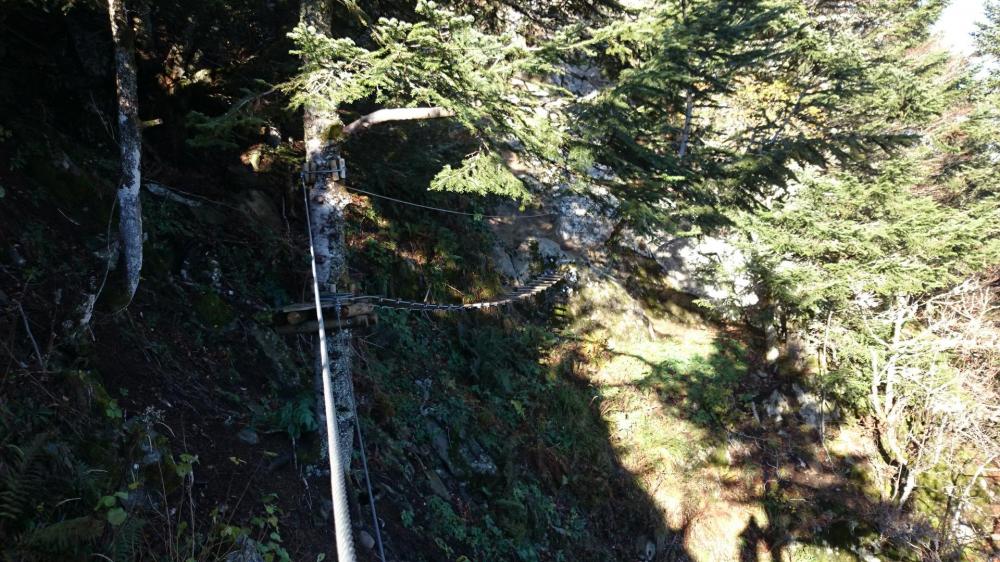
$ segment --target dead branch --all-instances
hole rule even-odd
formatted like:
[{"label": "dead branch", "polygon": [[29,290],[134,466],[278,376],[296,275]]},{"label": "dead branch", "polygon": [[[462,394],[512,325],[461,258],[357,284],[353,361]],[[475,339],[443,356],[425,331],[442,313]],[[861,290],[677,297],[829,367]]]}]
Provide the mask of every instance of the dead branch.
[{"label": "dead branch", "polygon": [[442,107],[416,107],[414,108],[397,108],[377,110],[354,121],[343,128],[343,135],[349,136],[378,124],[402,121],[437,119],[454,116],[454,112]]},{"label": "dead branch", "polygon": [[17,307],[21,316],[25,328],[30,341],[31,341],[34,351],[37,360],[41,371],[46,371],[46,367],[43,356],[40,351],[37,341],[34,337],[27,317],[20,302],[18,302]]}]

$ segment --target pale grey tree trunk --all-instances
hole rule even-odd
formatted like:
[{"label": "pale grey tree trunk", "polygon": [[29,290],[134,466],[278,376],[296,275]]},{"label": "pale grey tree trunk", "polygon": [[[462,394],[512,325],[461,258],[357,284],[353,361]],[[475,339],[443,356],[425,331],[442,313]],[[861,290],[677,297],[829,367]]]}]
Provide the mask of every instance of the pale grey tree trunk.
[{"label": "pale grey tree trunk", "polygon": [[685,115],[678,152],[678,156],[680,160],[684,160],[688,150],[688,145],[690,136],[693,110],[693,92],[689,89],[686,95]]},{"label": "pale grey tree trunk", "polygon": [[135,58],[135,33],[124,0],[108,0],[109,13],[114,46],[118,107],[118,122],[121,170],[121,176],[117,194],[119,209],[119,229],[123,250],[127,288],[130,299],[134,294],[138,286],[142,262],[142,219],[139,195],[141,178],[140,170],[141,150],[140,124],[138,118],[137,82]]},{"label": "pale grey tree trunk", "polygon": [[951,535],[959,526],[963,512],[971,497],[973,489],[986,468],[992,465],[999,455],[995,453],[987,458],[984,462],[980,464],[958,498],[956,507],[948,523],[946,533],[946,537]]},{"label": "pale grey tree trunk", "polygon": [[915,489],[917,484],[917,476],[916,472],[911,470],[912,471],[907,471],[904,484],[899,494],[897,504],[901,509],[905,505]]},{"label": "pale grey tree trunk", "polygon": [[[344,212],[350,201],[348,193],[335,174],[315,174],[309,195],[309,210],[316,255],[318,280],[321,290],[332,291],[346,272],[346,254],[344,238]],[[335,403],[342,461],[345,471],[349,469],[353,447],[354,425],[354,399],[351,390],[350,330],[341,330],[330,335],[327,344]],[[331,127],[340,123],[337,114],[306,105],[304,112],[304,137],[306,149],[306,162],[312,170],[329,170],[338,166],[339,148],[330,135]],[[329,35],[331,27],[331,12],[328,0],[303,0],[301,22]],[[322,364],[317,350],[316,372],[314,380],[318,398],[317,407],[320,432],[326,427],[323,402]]]}]

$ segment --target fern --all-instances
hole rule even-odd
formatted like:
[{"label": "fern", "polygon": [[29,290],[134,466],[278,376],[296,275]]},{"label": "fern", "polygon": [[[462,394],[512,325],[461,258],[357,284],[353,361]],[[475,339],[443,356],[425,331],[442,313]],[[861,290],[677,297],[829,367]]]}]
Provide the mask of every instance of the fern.
[{"label": "fern", "polygon": [[138,553],[137,549],[141,535],[140,532],[145,522],[137,517],[131,516],[116,529],[112,542],[112,557],[115,562],[128,562],[134,559]]},{"label": "fern", "polygon": [[105,523],[96,517],[84,516],[63,521],[29,531],[20,537],[17,543],[18,554],[27,559],[40,555],[60,555],[79,554],[83,547],[94,543],[104,533]]},{"label": "fern", "polygon": [[[102,471],[95,471],[77,458],[72,447],[62,439],[65,435],[50,418],[50,411],[28,402],[19,404],[17,411],[0,404],[0,536],[7,539],[0,547],[0,560],[59,560],[82,559],[92,551],[94,545],[105,532],[107,522],[89,512],[91,502],[100,495]],[[80,501],[66,503],[65,507],[56,499],[76,498]]]},{"label": "fern", "polygon": [[[52,448],[59,445],[52,442],[52,431],[35,435],[24,447],[8,442],[0,452],[0,534],[16,538],[5,546],[4,556],[19,560],[41,560],[62,559],[81,552],[85,546],[91,544],[100,537],[104,529],[104,522],[91,516],[72,518],[46,525],[39,521],[34,508],[52,487],[52,475],[48,461]],[[5,438],[11,435],[5,431]]]},{"label": "fern", "polygon": [[44,488],[44,446],[51,436],[47,433],[36,435],[26,447],[22,448],[12,444],[6,446],[0,459],[0,529],[6,528],[5,521],[19,521],[25,512],[31,509],[30,503],[37,493]]}]

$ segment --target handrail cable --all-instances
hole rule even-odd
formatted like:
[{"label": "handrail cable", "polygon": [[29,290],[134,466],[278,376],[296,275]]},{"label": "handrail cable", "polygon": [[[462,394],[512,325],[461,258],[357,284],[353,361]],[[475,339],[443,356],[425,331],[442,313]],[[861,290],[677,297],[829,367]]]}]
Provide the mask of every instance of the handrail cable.
[{"label": "handrail cable", "polygon": [[510,293],[498,300],[459,304],[428,303],[387,297],[376,295],[353,295],[348,293],[322,294],[320,299],[322,304],[328,307],[336,303],[366,303],[378,308],[383,308],[424,311],[451,311],[481,309],[497,307],[511,303],[534,296],[550,288],[563,280],[566,274],[559,271],[545,273],[536,277],[528,284]]},{"label": "handrail cable", "polygon": [[309,238],[315,307],[317,317],[318,331],[326,424],[327,441],[336,543],[337,557],[338,562],[355,562],[356,558],[347,499],[345,472],[341,461],[342,455],[333,398],[326,333],[320,296],[315,250],[309,208],[308,191],[304,179],[302,183],[305,206],[306,220]]},{"label": "handrail cable", "polygon": [[[426,205],[405,200],[351,186],[345,184],[341,186],[348,190],[410,206],[446,213],[465,216],[485,218],[504,219],[513,219],[513,220],[553,216],[557,214],[553,212],[524,215],[502,215],[475,213],[466,212]],[[308,174],[338,174],[343,172],[338,168],[337,170],[317,170],[309,171]]]},{"label": "handrail cable", "polygon": [[[359,417],[357,413],[357,400],[354,391],[353,379],[348,377],[348,384],[351,395],[351,403],[354,422],[358,437],[360,453],[372,518],[375,539],[378,549],[379,561],[386,562],[380,524],[375,504],[375,501],[368,464],[364,439]],[[339,302],[335,305],[337,325],[341,323],[340,307]]]}]

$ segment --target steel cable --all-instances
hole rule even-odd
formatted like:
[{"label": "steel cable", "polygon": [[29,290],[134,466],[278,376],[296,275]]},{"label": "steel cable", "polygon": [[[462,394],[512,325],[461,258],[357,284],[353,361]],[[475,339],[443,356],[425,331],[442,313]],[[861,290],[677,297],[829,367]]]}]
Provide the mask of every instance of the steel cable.
[{"label": "steel cable", "polygon": [[309,208],[308,191],[303,177],[302,182],[310,249],[315,307],[317,318],[321,368],[321,375],[323,379],[324,409],[326,418],[327,441],[336,543],[337,560],[341,562],[355,562],[356,558],[347,499],[345,473],[342,467],[339,435],[333,399],[325,326],[319,288],[316,258]]},{"label": "steel cable", "polygon": [[516,290],[499,300],[460,304],[427,303],[374,295],[328,294],[321,295],[321,303],[329,305],[335,302],[367,303],[379,308],[383,308],[424,311],[452,311],[478,309],[498,307],[531,297],[548,289],[560,282],[566,275],[561,272],[548,272],[535,278],[528,284]]}]

